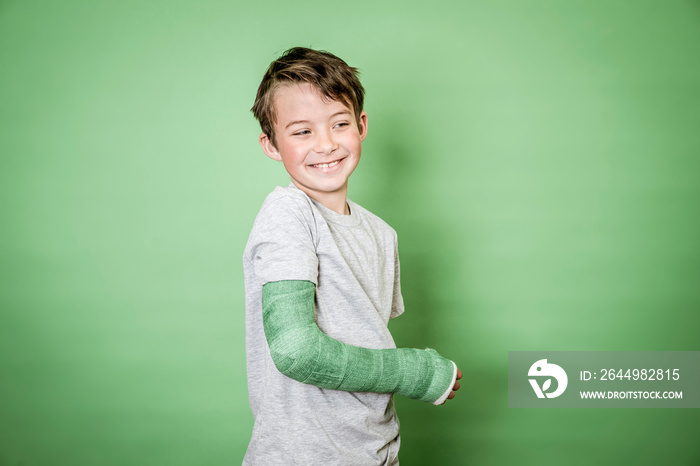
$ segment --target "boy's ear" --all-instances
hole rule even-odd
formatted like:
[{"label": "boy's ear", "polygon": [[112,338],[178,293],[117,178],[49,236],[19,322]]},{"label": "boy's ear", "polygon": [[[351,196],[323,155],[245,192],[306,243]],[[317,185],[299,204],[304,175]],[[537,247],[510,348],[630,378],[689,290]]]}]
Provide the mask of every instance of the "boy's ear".
[{"label": "boy's ear", "polygon": [[367,134],[367,113],[363,111],[360,116],[360,122],[359,129],[361,140],[363,142]]},{"label": "boy's ear", "polygon": [[259,142],[265,154],[272,159],[278,161],[282,160],[281,156],[278,150],[272,142],[268,135],[264,133],[260,133]]}]

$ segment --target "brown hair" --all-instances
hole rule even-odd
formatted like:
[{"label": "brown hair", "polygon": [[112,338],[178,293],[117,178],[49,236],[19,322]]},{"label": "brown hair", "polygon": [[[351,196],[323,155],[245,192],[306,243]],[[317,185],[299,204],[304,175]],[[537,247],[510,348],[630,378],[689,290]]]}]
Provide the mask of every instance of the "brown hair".
[{"label": "brown hair", "polygon": [[279,86],[290,83],[310,83],[329,99],[342,102],[352,109],[359,126],[360,116],[363,108],[364,90],[359,80],[359,73],[357,69],[348,65],[345,61],[328,52],[299,47],[295,47],[286,51],[276,60],[272,62],[266,72],[258,89],[254,105],[251,110],[261,126],[262,131],[269,137],[272,143],[276,145],[274,130],[273,126],[276,119],[273,103],[274,92]]}]

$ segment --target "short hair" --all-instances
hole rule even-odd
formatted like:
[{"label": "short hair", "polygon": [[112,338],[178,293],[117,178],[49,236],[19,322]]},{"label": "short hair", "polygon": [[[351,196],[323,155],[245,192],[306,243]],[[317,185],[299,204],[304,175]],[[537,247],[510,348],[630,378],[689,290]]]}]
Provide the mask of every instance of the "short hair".
[{"label": "short hair", "polygon": [[331,53],[302,47],[295,47],[286,51],[277,59],[270,64],[259,86],[254,104],[251,110],[260,124],[262,132],[266,134],[276,147],[276,143],[273,125],[276,119],[273,101],[275,91],[282,85],[293,83],[309,83],[319,90],[321,94],[332,100],[342,102],[352,109],[359,127],[361,114],[363,109],[364,89],[360,82],[358,70]]}]

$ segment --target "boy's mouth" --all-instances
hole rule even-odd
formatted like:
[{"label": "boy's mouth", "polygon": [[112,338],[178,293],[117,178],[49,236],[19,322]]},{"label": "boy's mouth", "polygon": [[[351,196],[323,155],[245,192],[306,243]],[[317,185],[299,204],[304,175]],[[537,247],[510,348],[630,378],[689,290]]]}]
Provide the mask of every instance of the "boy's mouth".
[{"label": "boy's mouth", "polygon": [[312,164],[311,166],[315,168],[320,168],[322,169],[331,168],[335,166],[341,162],[344,158],[340,159],[327,163]]}]

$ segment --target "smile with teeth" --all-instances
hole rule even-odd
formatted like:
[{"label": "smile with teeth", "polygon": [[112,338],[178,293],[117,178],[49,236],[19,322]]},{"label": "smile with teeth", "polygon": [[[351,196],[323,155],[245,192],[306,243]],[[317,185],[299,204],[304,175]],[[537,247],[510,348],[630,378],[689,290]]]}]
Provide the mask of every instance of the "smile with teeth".
[{"label": "smile with teeth", "polygon": [[312,165],[312,167],[319,168],[329,168],[334,166],[338,164],[342,159],[341,159],[328,163],[324,163],[316,164]]}]

